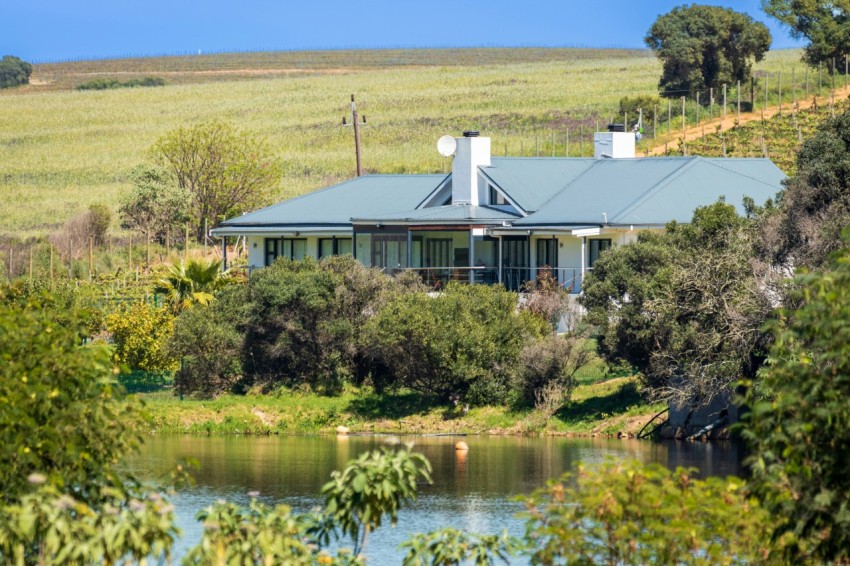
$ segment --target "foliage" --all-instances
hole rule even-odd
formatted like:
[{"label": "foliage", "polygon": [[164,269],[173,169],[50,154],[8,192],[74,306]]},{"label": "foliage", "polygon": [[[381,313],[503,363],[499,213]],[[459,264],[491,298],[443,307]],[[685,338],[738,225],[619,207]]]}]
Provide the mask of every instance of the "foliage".
[{"label": "foliage", "polygon": [[191,205],[191,214],[197,223],[199,239],[206,236],[202,233],[204,220],[209,221],[209,227],[215,227],[222,219],[233,216],[265,204],[269,201],[271,191],[279,182],[281,167],[266,142],[254,134],[237,130],[223,122],[209,121],[187,128],[179,128],[160,138],[150,150],[155,163],[174,176],[178,187],[189,194]]},{"label": "foliage", "polygon": [[102,78],[94,79],[82,83],[77,86],[77,90],[103,90],[120,88],[151,87],[164,86],[166,83],[164,79],[157,77],[145,77],[132,79],[125,81],[119,81],[115,79]]},{"label": "foliage", "polygon": [[[632,118],[636,124],[642,110],[644,128],[653,125],[654,114],[656,107],[661,107],[661,100],[658,96],[650,95],[637,95],[635,96],[627,96],[620,99],[618,111],[618,116],[615,122],[619,122],[619,117],[626,116]],[[663,117],[659,114],[656,119],[660,123]]]},{"label": "foliage", "polygon": [[232,503],[221,501],[197,514],[197,519],[203,522],[204,532],[201,542],[189,551],[184,560],[184,564],[316,564],[315,546],[309,544],[306,531],[309,526],[306,517],[293,514],[288,506],[281,505],[271,508],[253,499],[247,509]]},{"label": "foliage", "polygon": [[773,325],[776,338],[768,364],[759,375],[759,380],[750,382],[746,402],[751,408],[742,431],[752,450],[750,461],[753,491],[764,500],[766,508],[776,517],[774,536],[777,540],[790,539],[785,556],[792,563],[846,563],[850,558],[850,480],[846,447],[850,441],[850,409],[846,401],[850,390],[850,250],[845,248],[836,256],[829,269],[821,273],[802,275],[796,280],[802,287],[798,294],[805,304],[795,311],[785,312],[782,321]]},{"label": "foliage", "polygon": [[779,213],[765,221],[764,238],[766,250],[774,261],[791,265],[818,268],[826,264],[830,254],[843,246],[841,231],[850,221],[850,110],[823,123],[813,137],[805,141],[797,156],[797,174],[786,182],[786,187],[779,199]]},{"label": "foliage", "polygon": [[120,203],[119,212],[122,220],[121,226],[126,229],[133,229],[159,242],[164,242],[169,233],[176,234],[179,227],[188,221],[188,206],[189,196],[185,190],[178,187],[176,183],[164,169],[148,166],[139,166],[132,171],[133,191]]},{"label": "foliage", "polygon": [[841,3],[819,2],[802,2],[794,0],[761,0],[761,8],[768,14],[788,26],[793,37],[808,39],[810,43],[805,47],[803,60],[811,65],[841,61],[850,53],[850,21],[847,16],[847,7]]},{"label": "foliage", "polygon": [[695,469],[677,468],[674,472],[656,464],[645,465],[632,461],[620,463],[609,462],[596,467],[579,466],[574,474],[567,474],[524,499],[528,518],[526,540],[534,544],[530,551],[532,563],[539,564],[747,564],[763,560],[769,551],[767,528],[772,519],[757,502],[747,496],[744,482],[736,478],[694,479]]},{"label": "foliage", "polygon": [[174,524],[173,507],[157,493],[151,493],[142,499],[117,497],[115,493],[105,488],[101,510],[49,486],[24,495],[19,502],[0,507],[0,560],[10,564],[90,564],[94,563],[115,564],[126,562],[128,558],[140,563],[151,557],[167,562],[170,558],[172,546],[179,532]]},{"label": "foliage", "polygon": [[112,212],[109,207],[103,204],[93,204],[89,206],[88,215],[88,233],[90,238],[92,238],[95,245],[102,246],[106,241],[106,236],[112,220]]},{"label": "foliage", "polygon": [[136,302],[106,317],[106,330],[110,334],[118,363],[130,369],[156,372],[176,369],[176,362],[166,349],[166,345],[173,331],[174,316],[168,309],[154,306],[147,302]]},{"label": "foliage", "polygon": [[449,566],[468,564],[487,566],[494,564],[498,560],[507,564],[522,546],[522,542],[506,533],[499,535],[480,535],[473,533],[468,533],[451,528],[424,534],[417,534],[400,545],[409,550],[403,561],[403,566],[426,566],[430,565]]},{"label": "foliage", "polygon": [[707,403],[717,395],[730,395],[735,383],[742,377],[752,377],[762,363],[769,338],[761,328],[772,312],[776,273],[754,258],[752,222],[736,215],[734,206],[720,202],[696,209],[691,225],[668,224],[665,234],[641,233],[636,243],[620,246],[602,256],[586,279],[582,303],[588,310],[588,320],[597,326],[601,335],[598,344],[599,353],[611,363],[626,363],[641,373],[650,393],[656,398],[691,407]]},{"label": "foliage", "polygon": [[722,85],[749,80],[751,71],[752,60],[761,61],[771,42],[770,32],[764,24],[755,21],[747,14],[736,12],[729,8],[693,4],[678,7],[658,17],[648,32],[644,43],[657,54],[663,65],[663,71],[659,83],[662,96],[676,98],[709,88],[720,89]]},{"label": "foliage", "polygon": [[80,346],[81,322],[72,312],[54,308],[54,298],[32,294],[25,299],[8,298],[5,290],[0,292],[0,412],[0,560],[4,563],[33,564],[102,561],[112,563],[131,557],[140,560],[151,555],[167,557],[176,533],[170,506],[158,494],[143,495],[134,479],[118,472],[116,465],[141,442],[137,427],[143,416],[137,402],[123,398],[114,378],[118,371],[111,362],[111,353],[106,346]]},{"label": "foliage", "polygon": [[245,348],[243,366],[250,381],[257,384],[281,384],[290,386],[302,383],[330,392],[338,391],[343,381],[368,374],[368,361],[360,349],[362,328],[369,316],[380,308],[386,294],[393,286],[393,281],[376,270],[371,270],[350,258],[330,258],[317,262],[311,259],[296,261],[280,258],[271,266],[254,274],[250,282],[250,317],[245,326]]},{"label": "foliage", "polygon": [[542,336],[545,323],[538,317],[526,311],[516,312],[516,295],[498,287],[451,284],[438,297],[420,293],[405,294],[393,299],[367,323],[365,336],[371,355],[385,367],[396,385],[405,387],[446,400],[453,397],[474,404],[497,404],[506,401],[509,381],[516,368],[521,352],[528,340]]},{"label": "foliage", "polygon": [[523,284],[522,291],[525,295],[525,301],[521,304],[523,308],[539,316],[544,320],[550,323],[553,331],[557,331],[558,325],[562,317],[569,312],[570,306],[569,292],[559,283],[557,278],[551,270],[540,269],[536,278]]},{"label": "foliage", "polygon": [[[399,510],[403,503],[416,499],[417,482],[421,480],[431,484],[431,465],[425,457],[411,451],[412,444],[396,449],[386,448],[365,453],[349,463],[345,470],[332,472],[332,480],[323,486],[322,493],[325,497],[324,514],[331,520],[332,530],[339,529],[343,535],[349,536],[354,544],[353,554],[357,556],[361,554],[367,543],[369,533],[381,526],[385,515],[395,527]],[[329,531],[319,528],[319,541],[325,539]]]},{"label": "foliage", "polygon": [[0,88],[4,88],[13,87],[29,83],[29,78],[32,72],[32,65],[15,56],[5,55],[0,62]]},{"label": "foliage", "polygon": [[186,309],[180,313],[174,324],[174,329],[167,346],[168,354],[181,362],[175,377],[175,391],[182,393],[195,392],[207,397],[223,391],[234,391],[241,382],[242,374],[241,358],[243,346],[243,336],[238,329],[246,322],[250,305],[247,300],[247,290],[242,285],[230,285],[220,292],[216,301],[212,307]]},{"label": "foliage", "polygon": [[209,306],[215,299],[215,293],[227,285],[230,280],[227,273],[222,272],[222,262],[217,260],[206,261],[200,260],[190,260],[185,264],[181,262],[170,266],[165,277],[158,280],[155,287],[155,292],[162,294],[176,312],[197,305]]},{"label": "foliage", "polygon": [[[592,357],[592,352],[586,346],[585,342],[572,335],[560,336],[554,335],[529,344],[522,350],[519,367],[512,387],[523,404],[530,405],[542,401],[541,396],[548,387],[555,386],[561,393],[562,403],[569,403],[575,384],[575,376],[578,371],[589,363]],[[553,412],[559,409],[560,405],[554,408]]]}]

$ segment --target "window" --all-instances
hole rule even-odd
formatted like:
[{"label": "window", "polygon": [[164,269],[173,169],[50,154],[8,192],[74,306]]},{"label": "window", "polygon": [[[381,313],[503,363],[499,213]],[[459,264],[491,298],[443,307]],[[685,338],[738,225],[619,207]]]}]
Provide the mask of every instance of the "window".
[{"label": "window", "polygon": [[265,265],[267,266],[271,265],[278,256],[279,250],[279,239],[265,238]]},{"label": "window", "polygon": [[558,246],[557,239],[553,238],[537,239],[537,266],[540,267],[547,266],[551,268],[556,268],[558,264],[557,260]]},{"label": "window", "polygon": [[397,268],[402,268],[407,267],[407,234],[373,234],[371,241],[372,253],[372,265],[376,267]]},{"label": "window", "polygon": [[352,238],[321,238],[318,242],[319,259],[335,255],[343,255],[347,254],[352,255]]},{"label": "window", "polygon": [[293,260],[303,260],[307,255],[307,239],[291,239],[285,238],[281,240],[281,257],[287,257]]},{"label": "window", "polygon": [[297,260],[304,259],[307,254],[307,239],[265,238],[265,265],[269,266],[279,257],[286,257],[290,259]]},{"label": "window", "polygon": [[612,244],[612,239],[593,239],[589,241],[590,247],[588,261],[588,266],[593,268],[601,253],[611,248]]},{"label": "window", "polygon": [[497,190],[494,186],[488,184],[489,190],[489,205],[505,205],[509,204],[507,200],[504,195]]}]

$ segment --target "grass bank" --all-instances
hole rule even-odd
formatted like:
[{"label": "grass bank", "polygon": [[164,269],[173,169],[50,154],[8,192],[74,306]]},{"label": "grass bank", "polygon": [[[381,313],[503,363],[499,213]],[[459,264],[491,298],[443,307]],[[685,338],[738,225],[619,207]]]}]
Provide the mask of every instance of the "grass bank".
[{"label": "grass bank", "polygon": [[485,434],[521,434],[534,433],[592,435],[635,435],[647,420],[661,409],[662,405],[648,403],[639,395],[636,378],[616,378],[600,382],[580,384],[574,392],[572,402],[547,421],[531,410],[514,410],[504,407],[475,407],[465,412],[461,409],[432,403],[417,394],[408,392],[380,395],[367,391],[348,390],[335,398],[289,391],[275,395],[222,396],[211,400],[180,400],[169,392],[146,393],[141,395],[152,418],[153,432],[225,435],[230,434],[300,434],[333,433],[338,425],[345,425],[353,433],[427,434],[454,433]]}]

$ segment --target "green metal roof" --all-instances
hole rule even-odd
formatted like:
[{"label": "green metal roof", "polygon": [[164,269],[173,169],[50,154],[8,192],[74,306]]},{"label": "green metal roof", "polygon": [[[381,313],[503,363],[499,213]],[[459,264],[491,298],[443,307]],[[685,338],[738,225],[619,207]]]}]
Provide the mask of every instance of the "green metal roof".
[{"label": "green metal roof", "polygon": [[354,224],[378,222],[412,224],[421,223],[432,223],[436,222],[445,223],[494,222],[500,222],[504,220],[517,220],[519,215],[494,208],[485,206],[463,205],[443,205],[445,206],[432,207],[388,214],[374,214],[358,218],[351,219]]},{"label": "green metal roof", "polygon": [[495,183],[499,187],[526,213],[535,211],[570,184],[574,180],[600,160],[592,158],[495,158],[491,160],[492,166],[480,168],[483,174]]},{"label": "green metal roof", "polygon": [[351,226],[351,217],[386,213],[396,210],[414,209],[447,175],[424,175],[371,175],[359,177],[258,210],[223,222],[221,227],[250,227],[265,226],[269,227],[286,226]]},{"label": "green metal roof", "polygon": [[598,159],[535,213],[514,222],[514,226],[544,226],[588,223],[622,225],[662,225],[672,220],[689,223],[697,207],[715,202],[722,197],[743,214],[743,197],[748,196],[760,204],[775,196],[782,187],[781,183],[785,176],[769,159],[740,159],[706,158],[693,156],[631,159]]}]

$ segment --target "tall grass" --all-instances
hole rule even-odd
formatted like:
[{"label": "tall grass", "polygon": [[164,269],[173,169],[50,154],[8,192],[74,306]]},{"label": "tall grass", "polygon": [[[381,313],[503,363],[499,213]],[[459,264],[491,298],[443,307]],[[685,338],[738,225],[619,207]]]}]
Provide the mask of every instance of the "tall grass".
[{"label": "tall grass", "polygon": [[[620,97],[656,93],[660,66],[647,52],[590,50],[583,58],[567,50],[503,50],[488,57],[488,50],[445,50],[432,58],[399,52],[403,64],[357,62],[369,52],[323,52],[328,59],[324,73],[171,85],[154,89],[124,89],[109,91],[24,91],[0,98],[0,191],[5,201],[0,213],[0,233],[24,237],[43,234],[94,203],[104,203],[114,208],[129,189],[129,170],[147,159],[147,151],[157,138],[172,129],[210,119],[220,119],[267,138],[276,149],[285,169],[275,199],[293,196],[348,177],[355,173],[352,129],[341,126],[342,117],[348,114],[349,94],[357,95],[359,113],[367,115],[367,126],[361,130],[364,166],[368,172],[393,173],[444,172],[451,164],[436,152],[435,141],[441,136],[475,128],[492,137],[495,155],[565,155],[592,154],[592,131],[615,116]],[[103,62],[102,72],[91,62],[86,73],[119,74],[121,67],[157,77],[157,68],[150,60]],[[784,68],[800,57],[798,52],[777,52],[756,68],[768,72]],[[202,72],[215,60],[239,66],[224,55],[197,63]],[[195,72],[165,58],[180,73]],[[242,54],[241,65],[261,65]],[[280,61],[268,64],[268,68],[281,68]],[[83,63],[67,63],[77,70]],[[455,57],[464,64],[451,64]]]}]

